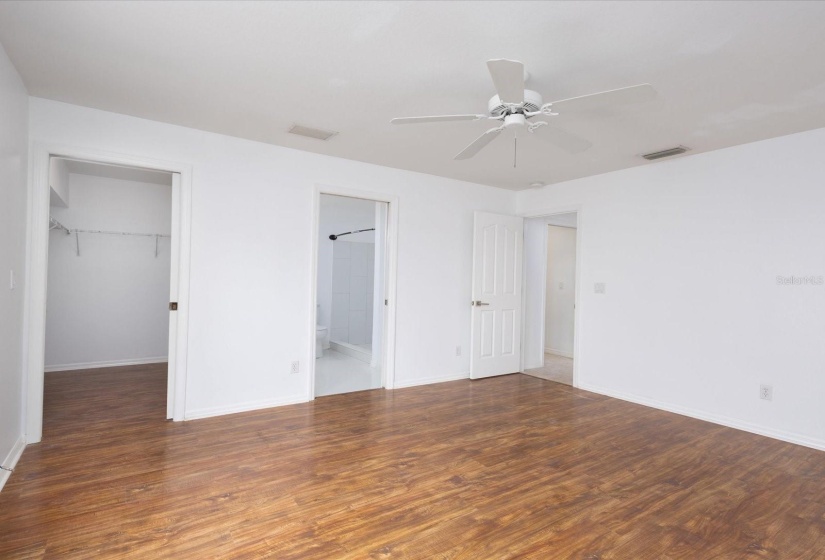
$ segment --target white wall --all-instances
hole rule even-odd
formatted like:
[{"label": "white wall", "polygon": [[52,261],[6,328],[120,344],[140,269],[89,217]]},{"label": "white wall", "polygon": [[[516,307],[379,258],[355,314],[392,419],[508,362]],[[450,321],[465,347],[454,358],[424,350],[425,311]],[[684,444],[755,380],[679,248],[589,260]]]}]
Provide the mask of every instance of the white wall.
[{"label": "white wall", "polygon": [[[311,307],[312,220],[315,185],[324,184],[399,196],[396,370],[396,386],[411,385],[468,376],[469,368],[471,262],[473,210],[514,213],[514,194],[500,189],[330,157],[34,98],[30,99],[31,140],[53,144],[64,144],[193,164],[193,188],[188,376],[185,413],[189,418],[310,399],[306,364],[311,358],[309,333],[314,331],[314,311]],[[302,362],[301,374],[289,373],[292,360]],[[457,344],[466,350],[456,357]]]},{"label": "white wall", "polygon": [[[580,205],[580,282],[577,353],[578,382],[581,387],[825,449],[825,285],[777,285],[776,276],[825,275],[825,128],[803,133],[672,160],[518,193],[518,206],[524,215]],[[773,402],[758,399],[760,383],[773,384]],[[596,282],[605,283],[606,294],[594,294]]]},{"label": "white wall", "polygon": [[[23,371],[23,318],[25,283],[25,259],[27,210],[28,96],[20,78],[0,45],[0,132],[0,464],[11,467],[23,449],[24,376]],[[0,489],[8,477],[7,471],[0,471]],[[16,286],[11,290],[10,277],[13,272]]]},{"label": "white wall", "polygon": [[547,260],[545,314],[545,351],[573,358],[575,296],[576,228],[547,225]]},{"label": "white wall", "polygon": [[67,164],[65,159],[56,157],[50,158],[49,175],[49,184],[51,189],[50,196],[50,203],[52,206],[65,207],[69,206],[70,200],[69,173]]},{"label": "white wall", "polygon": [[[168,312],[170,269],[170,238],[159,238],[155,257],[155,238],[79,233],[80,257],[76,251],[76,238],[60,230],[52,230],[50,234],[45,365],[48,371],[138,363],[165,361],[168,350]],[[51,214],[67,228],[78,229],[169,234],[171,225],[171,186],[161,185],[70,173],[71,204],[68,208],[52,207]]]}]

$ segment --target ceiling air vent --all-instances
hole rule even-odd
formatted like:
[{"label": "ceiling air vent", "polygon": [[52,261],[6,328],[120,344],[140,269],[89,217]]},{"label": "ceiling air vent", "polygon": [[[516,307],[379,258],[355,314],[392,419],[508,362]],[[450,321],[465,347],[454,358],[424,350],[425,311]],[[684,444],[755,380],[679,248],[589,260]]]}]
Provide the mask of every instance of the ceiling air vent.
[{"label": "ceiling air vent", "polygon": [[288,131],[289,133],[325,141],[339,133],[335,132],[322,130],[295,124]]},{"label": "ceiling air vent", "polygon": [[682,146],[678,146],[676,147],[656,152],[645,154],[641,156],[648,160],[656,160],[677,155],[682,154],[690,150],[689,148]]}]

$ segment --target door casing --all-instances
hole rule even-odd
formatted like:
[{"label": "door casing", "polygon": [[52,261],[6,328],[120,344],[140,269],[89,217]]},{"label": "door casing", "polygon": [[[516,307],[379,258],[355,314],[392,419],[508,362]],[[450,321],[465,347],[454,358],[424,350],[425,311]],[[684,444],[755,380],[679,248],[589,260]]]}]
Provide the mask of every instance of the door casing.
[{"label": "door casing", "polygon": [[[48,231],[50,195],[49,174],[50,156],[93,162],[156,170],[179,174],[179,188],[173,188],[173,207],[176,211],[173,217],[172,241],[173,265],[177,273],[171,275],[170,283],[175,278],[178,298],[177,322],[174,341],[170,339],[170,346],[174,346],[174,363],[169,363],[170,389],[175,393],[167,398],[172,420],[180,421],[185,417],[190,263],[191,221],[192,165],[72,146],[35,143],[30,151],[29,198],[27,232],[27,257],[26,292],[24,314],[24,370],[26,374],[26,391],[25,438],[27,443],[39,442],[42,436],[48,251],[49,239]],[[173,262],[176,253],[177,263]]]},{"label": "door casing", "polygon": [[397,251],[399,200],[397,196],[382,193],[316,183],[314,191],[311,236],[310,303],[309,353],[306,357],[308,367],[307,400],[315,400],[315,336],[317,293],[317,278],[319,243],[320,209],[320,199],[322,194],[342,196],[387,203],[386,260],[385,297],[387,301],[383,335],[383,351],[381,367],[382,375],[382,387],[392,390],[395,386],[396,313]]}]

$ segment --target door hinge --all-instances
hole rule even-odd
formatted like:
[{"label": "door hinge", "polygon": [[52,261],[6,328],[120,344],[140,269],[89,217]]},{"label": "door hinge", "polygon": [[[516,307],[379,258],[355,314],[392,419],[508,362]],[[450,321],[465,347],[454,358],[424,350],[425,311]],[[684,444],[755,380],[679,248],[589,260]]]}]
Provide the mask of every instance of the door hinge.
[{"label": "door hinge", "polygon": [[170,302],[169,305],[169,310],[172,311],[176,311],[178,308],[178,302]]}]

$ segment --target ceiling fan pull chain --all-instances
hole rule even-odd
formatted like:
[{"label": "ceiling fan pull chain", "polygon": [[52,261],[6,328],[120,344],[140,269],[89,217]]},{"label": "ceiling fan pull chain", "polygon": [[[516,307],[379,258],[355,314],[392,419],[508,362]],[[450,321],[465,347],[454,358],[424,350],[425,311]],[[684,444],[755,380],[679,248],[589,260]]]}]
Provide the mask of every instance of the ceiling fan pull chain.
[{"label": "ceiling fan pull chain", "polygon": [[513,167],[516,168],[517,166],[517,135],[518,134],[514,133],[514,163]]}]

